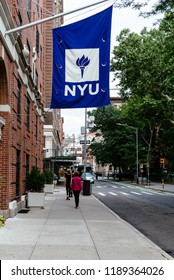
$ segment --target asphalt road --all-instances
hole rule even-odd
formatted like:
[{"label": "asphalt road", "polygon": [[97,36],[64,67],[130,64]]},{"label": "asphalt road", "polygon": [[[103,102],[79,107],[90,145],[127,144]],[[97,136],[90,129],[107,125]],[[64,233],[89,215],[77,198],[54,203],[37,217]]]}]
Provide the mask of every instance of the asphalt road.
[{"label": "asphalt road", "polygon": [[173,257],[174,257],[174,194],[169,193],[165,193],[136,186],[130,186],[120,185],[115,182],[107,181],[96,181],[92,188],[93,195],[95,196],[108,207],[123,219],[132,225],[146,236],[161,248]]}]

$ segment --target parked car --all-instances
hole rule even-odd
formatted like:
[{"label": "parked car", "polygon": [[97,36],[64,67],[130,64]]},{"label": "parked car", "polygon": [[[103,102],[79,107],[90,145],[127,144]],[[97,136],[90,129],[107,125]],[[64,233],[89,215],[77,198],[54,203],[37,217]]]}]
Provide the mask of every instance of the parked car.
[{"label": "parked car", "polygon": [[87,172],[86,174],[86,178],[84,178],[84,172],[81,177],[82,180],[87,179],[85,180],[90,180],[90,184],[91,182],[93,185],[95,178],[96,177],[92,174]]}]

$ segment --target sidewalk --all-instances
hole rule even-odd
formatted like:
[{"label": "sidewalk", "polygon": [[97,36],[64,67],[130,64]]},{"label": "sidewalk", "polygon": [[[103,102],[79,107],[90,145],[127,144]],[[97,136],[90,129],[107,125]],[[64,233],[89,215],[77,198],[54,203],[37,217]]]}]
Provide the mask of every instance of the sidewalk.
[{"label": "sidewalk", "polygon": [[163,183],[157,183],[153,182],[149,185],[151,186],[146,186],[145,184],[145,188],[148,188],[157,190],[166,192],[170,192],[174,193],[174,184],[169,184],[164,182],[164,185],[161,184]]},{"label": "sidewalk", "polygon": [[13,218],[9,218],[6,222],[5,227],[0,228],[0,259],[3,260],[66,260],[64,259],[73,260],[161,260],[172,259],[170,256],[130,225],[121,219],[106,207],[93,196],[80,196],[80,207],[75,210],[74,203],[74,198],[66,201],[65,188],[59,185],[55,190],[53,194],[46,195],[45,209],[32,208],[28,213],[19,213]]},{"label": "sidewalk", "polygon": [[[140,185],[139,183],[138,186],[136,182],[126,181],[127,180],[119,181],[112,179],[110,179],[108,180],[119,184],[123,184],[132,185],[148,189],[152,189],[164,192],[169,192],[174,193],[174,184],[169,184],[164,182],[164,185],[162,185],[162,183],[151,182],[150,185],[145,184]],[[100,180],[108,181],[107,177],[102,178],[104,179],[100,178],[98,179]]]}]

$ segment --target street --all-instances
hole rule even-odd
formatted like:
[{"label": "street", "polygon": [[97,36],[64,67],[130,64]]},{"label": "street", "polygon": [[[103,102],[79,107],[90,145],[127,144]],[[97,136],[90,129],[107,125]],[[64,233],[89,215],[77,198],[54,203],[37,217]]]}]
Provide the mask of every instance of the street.
[{"label": "street", "polygon": [[174,194],[170,193],[165,193],[132,185],[127,185],[123,183],[120,184],[116,182],[107,181],[95,181],[95,183],[93,186],[93,195],[96,197],[114,212],[146,236],[152,241],[169,254],[174,258]]}]

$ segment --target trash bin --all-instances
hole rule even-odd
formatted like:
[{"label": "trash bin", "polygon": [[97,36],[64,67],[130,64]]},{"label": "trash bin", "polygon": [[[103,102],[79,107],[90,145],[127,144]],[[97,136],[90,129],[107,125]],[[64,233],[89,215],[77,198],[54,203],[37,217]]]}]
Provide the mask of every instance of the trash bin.
[{"label": "trash bin", "polygon": [[142,184],[143,182],[142,181],[142,177],[138,177],[138,184]]},{"label": "trash bin", "polygon": [[147,177],[143,177],[142,180],[143,185],[146,185],[147,183]]},{"label": "trash bin", "polygon": [[89,180],[83,180],[83,195],[91,195],[92,191],[92,188]]}]

